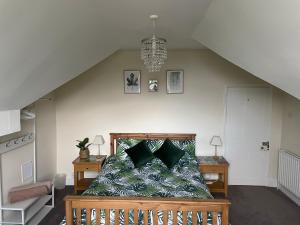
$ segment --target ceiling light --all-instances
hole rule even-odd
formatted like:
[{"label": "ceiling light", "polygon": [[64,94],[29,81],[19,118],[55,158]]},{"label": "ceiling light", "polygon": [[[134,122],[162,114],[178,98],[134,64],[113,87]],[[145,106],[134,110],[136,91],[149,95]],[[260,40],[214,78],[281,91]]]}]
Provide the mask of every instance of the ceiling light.
[{"label": "ceiling light", "polygon": [[142,45],[141,50],[141,58],[144,62],[144,64],[149,72],[156,72],[160,71],[161,67],[164,63],[167,58],[167,43],[166,39],[160,38],[155,36],[156,21],[159,17],[156,15],[151,15],[150,18],[152,20],[153,26],[153,34],[151,38],[146,38],[141,41]]}]

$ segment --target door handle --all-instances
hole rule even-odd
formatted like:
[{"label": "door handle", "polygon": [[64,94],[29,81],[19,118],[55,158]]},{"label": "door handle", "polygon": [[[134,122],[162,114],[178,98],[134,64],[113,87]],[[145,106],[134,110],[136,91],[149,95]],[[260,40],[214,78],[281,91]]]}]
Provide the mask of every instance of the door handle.
[{"label": "door handle", "polygon": [[269,141],[264,141],[266,142],[262,142],[261,149],[261,150],[265,151],[269,151],[269,147],[270,147]]}]

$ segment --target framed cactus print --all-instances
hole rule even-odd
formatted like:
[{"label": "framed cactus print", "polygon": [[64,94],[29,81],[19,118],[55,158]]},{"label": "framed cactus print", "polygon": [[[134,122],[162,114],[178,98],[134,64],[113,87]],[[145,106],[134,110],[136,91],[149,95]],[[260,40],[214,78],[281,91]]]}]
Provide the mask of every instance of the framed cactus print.
[{"label": "framed cactus print", "polygon": [[138,70],[124,70],[124,93],[127,94],[140,94],[141,90],[141,72]]}]

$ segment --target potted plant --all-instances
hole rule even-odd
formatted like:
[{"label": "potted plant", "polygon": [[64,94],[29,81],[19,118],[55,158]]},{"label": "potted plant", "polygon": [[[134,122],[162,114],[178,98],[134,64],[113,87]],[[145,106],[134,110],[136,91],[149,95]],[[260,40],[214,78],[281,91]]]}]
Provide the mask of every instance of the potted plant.
[{"label": "potted plant", "polygon": [[88,159],[90,154],[88,147],[92,144],[88,144],[89,140],[89,138],[84,138],[84,140],[82,141],[77,140],[77,142],[80,142],[75,146],[78,147],[80,149],[79,154],[80,159]]}]

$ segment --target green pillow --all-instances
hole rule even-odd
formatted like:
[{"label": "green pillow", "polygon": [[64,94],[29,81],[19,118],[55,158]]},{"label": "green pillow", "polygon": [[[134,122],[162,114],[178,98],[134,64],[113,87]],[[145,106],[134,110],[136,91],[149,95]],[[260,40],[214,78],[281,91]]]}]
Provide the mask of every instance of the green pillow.
[{"label": "green pillow", "polygon": [[151,151],[148,147],[145,141],[144,140],[130,148],[125,150],[125,151],[131,159],[134,164],[135,168],[140,168],[148,162],[150,162],[154,157],[153,153]]},{"label": "green pillow", "polygon": [[185,153],[185,152],[180,149],[173,144],[169,139],[166,139],[162,145],[158,150],[153,153],[155,157],[159,158],[169,169],[173,168],[178,162]]}]

